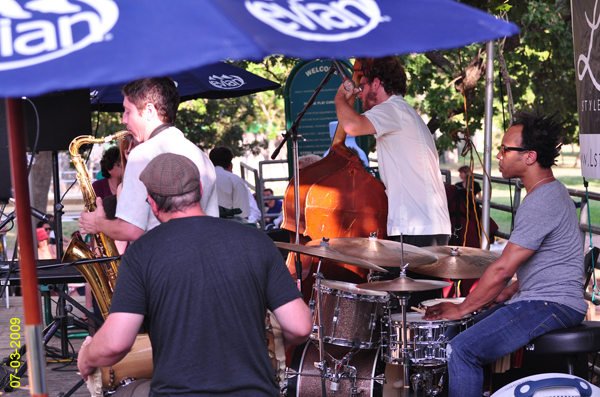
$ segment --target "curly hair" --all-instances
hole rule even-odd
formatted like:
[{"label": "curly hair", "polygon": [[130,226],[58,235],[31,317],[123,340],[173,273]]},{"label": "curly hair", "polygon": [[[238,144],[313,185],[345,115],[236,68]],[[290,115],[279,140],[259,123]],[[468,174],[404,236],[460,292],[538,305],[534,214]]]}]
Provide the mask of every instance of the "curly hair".
[{"label": "curly hair", "polygon": [[362,61],[367,64],[364,74],[370,83],[377,77],[381,82],[387,95],[406,95],[407,89],[407,78],[405,70],[399,60],[396,57],[391,56],[382,58],[370,60],[369,59]]},{"label": "curly hair", "polygon": [[515,114],[516,122],[511,125],[522,125],[523,129],[521,134],[522,138],[521,146],[537,153],[537,161],[542,168],[547,169],[556,164],[556,158],[559,156],[563,138],[561,137],[562,127],[563,123],[556,122],[554,119],[558,112],[548,117],[544,115],[536,114],[522,111]]},{"label": "curly hair", "polygon": [[116,146],[112,146],[104,152],[102,158],[100,162],[102,176],[108,180],[111,176],[109,171],[112,170],[116,163],[120,163],[121,158],[120,157],[120,149]]},{"label": "curly hair", "polygon": [[160,78],[149,78],[132,81],[121,87],[121,92],[130,102],[134,104],[140,113],[140,115],[147,103],[152,103],[156,109],[160,120],[164,123],[174,123],[180,101],[179,93],[172,79],[168,77]]}]

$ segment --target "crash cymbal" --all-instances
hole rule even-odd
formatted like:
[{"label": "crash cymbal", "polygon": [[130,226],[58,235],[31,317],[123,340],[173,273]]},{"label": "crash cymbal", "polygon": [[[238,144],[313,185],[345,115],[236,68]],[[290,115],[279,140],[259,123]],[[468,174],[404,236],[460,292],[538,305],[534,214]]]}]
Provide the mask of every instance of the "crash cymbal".
[{"label": "crash cymbal", "polygon": [[282,242],[275,242],[275,245],[279,248],[289,251],[296,252],[315,257],[329,260],[358,267],[381,272],[386,272],[388,271],[374,264],[364,260],[339,253],[329,247],[323,246],[308,246]]},{"label": "crash cymbal", "polygon": [[467,279],[480,278],[488,267],[499,258],[500,254],[492,251],[469,247],[445,246],[436,246],[432,247],[424,247],[422,248],[438,256],[439,260],[432,264],[417,266],[409,266],[408,270],[421,274],[444,278],[457,279]]},{"label": "crash cymbal", "polygon": [[[421,248],[412,245],[399,243],[395,241],[379,239],[371,237],[361,238],[350,237],[348,238],[332,238],[328,240],[329,247],[336,251],[346,255],[358,258],[372,263],[379,266],[394,267],[402,267],[402,245],[404,250],[404,262],[412,265],[421,265],[434,263],[438,260],[437,256]],[[320,240],[314,240],[307,243],[307,246],[316,246],[320,244]]]},{"label": "crash cymbal", "polygon": [[395,279],[386,281],[380,281],[360,284],[356,287],[362,289],[371,290],[393,292],[409,292],[430,290],[443,288],[451,285],[451,283],[442,281],[432,280],[416,280],[409,277],[399,277]]}]

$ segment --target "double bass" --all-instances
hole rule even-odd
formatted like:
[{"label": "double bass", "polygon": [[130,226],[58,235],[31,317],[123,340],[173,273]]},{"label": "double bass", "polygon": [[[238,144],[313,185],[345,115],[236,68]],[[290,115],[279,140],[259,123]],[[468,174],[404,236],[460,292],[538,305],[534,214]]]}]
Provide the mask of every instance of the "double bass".
[{"label": "double bass", "polygon": [[[299,171],[299,199],[300,215],[298,222],[301,244],[305,244],[309,241],[324,238],[351,237],[368,237],[375,232],[379,238],[386,238],[388,205],[384,184],[364,169],[359,158],[344,144],[347,134],[338,124],[329,153],[325,158]],[[349,265],[332,264],[324,262],[321,271],[326,279],[356,283],[365,282],[368,270]],[[296,224],[294,202],[294,182],[293,177],[286,190],[283,202],[283,219],[281,228],[291,231],[291,242],[295,242]],[[312,275],[316,269],[317,259],[302,255],[302,289],[306,300],[310,299],[313,279]],[[357,60],[354,65],[353,83],[357,86],[364,71],[363,66],[369,63]],[[293,276],[297,277],[295,267],[295,254],[289,254],[287,264]],[[356,94],[348,101],[351,106],[355,105]]]}]

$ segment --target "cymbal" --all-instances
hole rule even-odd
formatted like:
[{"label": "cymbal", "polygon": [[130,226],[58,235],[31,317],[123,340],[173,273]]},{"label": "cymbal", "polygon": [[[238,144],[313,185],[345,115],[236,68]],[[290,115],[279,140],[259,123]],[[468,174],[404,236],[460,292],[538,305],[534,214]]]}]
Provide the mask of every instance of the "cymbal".
[{"label": "cymbal", "polygon": [[500,254],[495,252],[472,247],[440,246],[435,246],[431,247],[424,247],[422,248],[438,256],[439,260],[436,263],[419,266],[409,266],[408,270],[421,274],[444,278],[457,279],[467,279],[480,278],[488,267],[499,258]]},{"label": "cymbal", "polygon": [[[402,245],[404,250],[404,262],[410,264],[409,269],[414,265],[418,265],[431,264],[438,260],[437,256],[421,248],[407,244],[402,244],[396,241],[373,238],[360,238],[351,237],[347,238],[332,238],[327,241],[331,248],[343,254],[358,258],[370,262],[379,266],[394,267],[402,267]],[[320,240],[314,240],[307,243],[307,246],[316,246],[320,244]]]},{"label": "cymbal", "polygon": [[282,242],[275,242],[275,245],[279,248],[286,250],[333,261],[358,267],[381,272],[386,272],[388,271],[374,264],[364,260],[339,253],[329,247],[321,246],[308,246]]},{"label": "cymbal", "polygon": [[393,292],[406,292],[421,291],[444,288],[452,284],[448,282],[433,280],[416,280],[409,277],[399,277],[393,280],[372,282],[368,283],[358,284],[357,287],[362,289],[371,290]]}]

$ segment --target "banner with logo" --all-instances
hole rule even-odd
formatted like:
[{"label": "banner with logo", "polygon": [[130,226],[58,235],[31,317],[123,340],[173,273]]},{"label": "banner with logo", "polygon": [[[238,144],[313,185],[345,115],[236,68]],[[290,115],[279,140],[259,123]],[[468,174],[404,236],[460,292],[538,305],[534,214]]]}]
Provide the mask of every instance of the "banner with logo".
[{"label": "banner with logo", "polygon": [[572,17],[577,94],[577,105],[578,109],[582,175],[587,178],[600,179],[600,15],[599,0],[572,0]]},{"label": "banner with logo", "polygon": [[[205,66],[181,73],[169,75],[175,82],[182,102],[193,99],[202,98],[215,99],[230,98],[248,95],[257,92],[272,90],[279,88],[279,84],[228,63],[219,62],[214,64]],[[90,94],[92,109],[108,112],[123,112],[122,104],[124,99],[119,88],[124,84],[117,84],[100,87],[94,86],[90,87]]]},{"label": "banner with logo", "polygon": [[53,91],[116,84],[143,77],[169,75],[225,60],[261,60],[270,55],[276,54],[302,59],[373,57],[452,48],[517,34],[518,27],[454,0],[196,0],[191,1],[141,0],[118,1],[114,0],[0,0],[0,97],[36,96]]}]

